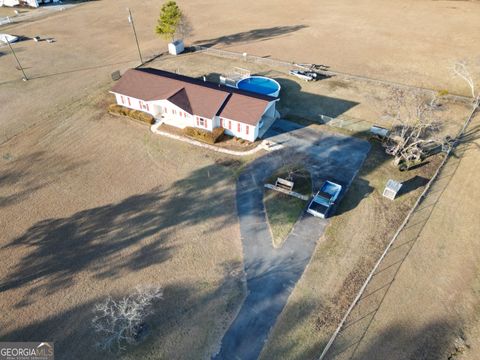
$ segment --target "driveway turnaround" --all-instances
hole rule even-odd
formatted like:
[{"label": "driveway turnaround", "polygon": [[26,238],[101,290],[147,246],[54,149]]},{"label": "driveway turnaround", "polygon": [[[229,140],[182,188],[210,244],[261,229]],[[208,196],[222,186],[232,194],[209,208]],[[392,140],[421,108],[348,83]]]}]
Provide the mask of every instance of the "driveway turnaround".
[{"label": "driveway turnaround", "polygon": [[286,303],[290,294],[303,272],[311,257],[317,241],[323,233],[328,221],[304,213],[280,249],[273,248],[263,203],[264,180],[274,172],[282,163],[282,157],[291,152],[299,152],[306,156],[305,167],[311,172],[314,189],[318,189],[323,179],[330,179],[339,183],[346,189],[352,181],[371,147],[367,142],[356,138],[322,132],[300,126],[284,120],[278,120],[264,137],[281,144],[286,148],[281,151],[261,157],[250,164],[238,178],[236,195],[244,255],[244,264],[247,280],[247,296],[236,318],[222,339],[221,349],[214,359],[240,359],[244,360],[257,359],[267,339],[269,332]]}]

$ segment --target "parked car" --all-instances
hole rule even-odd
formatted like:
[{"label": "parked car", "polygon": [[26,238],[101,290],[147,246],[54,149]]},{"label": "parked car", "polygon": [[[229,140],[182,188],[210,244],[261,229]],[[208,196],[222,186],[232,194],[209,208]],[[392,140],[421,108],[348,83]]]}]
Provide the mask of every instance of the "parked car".
[{"label": "parked car", "polygon": [[326,180],[322,185],[319,191],[315,194],[310,203],[308,207],[307,212],[314,216],[322,218],[326,218],[329,211],[334,204],[341,192],[342,186],[333,182]]},{"label": "parked car", "polygon": [[289,74],[297,77],[303,80],[308,81],[316,80],[318,75],[316,72],[310,71],[295,70],[291,70],[290,69]]}]

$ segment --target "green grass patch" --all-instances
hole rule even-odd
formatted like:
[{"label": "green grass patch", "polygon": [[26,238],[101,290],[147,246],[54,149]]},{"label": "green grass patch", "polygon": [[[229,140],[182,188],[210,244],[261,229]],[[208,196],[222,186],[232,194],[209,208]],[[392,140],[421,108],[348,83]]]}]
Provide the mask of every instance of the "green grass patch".
[{"label": "green grass patch", "polygon": [[[291,231],[294,225],[308,203],[306,201],[269,189],[265,189],[264,198],[264,204],[270,229],[272,234],[272,238],[274,247],[280,247]],[[312,191],[312,185],[310,173],[302,169],[295,172],[289,180],[295,183],[293,190],[294,191],[304,195],[310,196]],[[266,182],[274,185],[278,176],[284,179],[288,178],[288,170],[282,169],[271,176]]]}]

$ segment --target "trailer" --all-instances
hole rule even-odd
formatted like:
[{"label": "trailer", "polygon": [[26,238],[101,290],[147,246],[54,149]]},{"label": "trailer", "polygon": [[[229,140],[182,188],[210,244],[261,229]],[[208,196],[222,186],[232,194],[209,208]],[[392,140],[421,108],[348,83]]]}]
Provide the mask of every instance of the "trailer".
[{"label": "trailer", "polygon": [[291,71],[290,69],[289,74],[297,77],[303,80],[307,81],[311,81],[316,80],[318,75],[316,72],[312,71],[292,70]]},{"label": "trailer", "polygon": [[314,216],[322,218],[326,218],[329,211],[335,203],[339,196],[342,190],[342,186],[336,183],[326,180],[322,185],[319,191],[315,194],[310,203],[307,209],[307,212]]}]

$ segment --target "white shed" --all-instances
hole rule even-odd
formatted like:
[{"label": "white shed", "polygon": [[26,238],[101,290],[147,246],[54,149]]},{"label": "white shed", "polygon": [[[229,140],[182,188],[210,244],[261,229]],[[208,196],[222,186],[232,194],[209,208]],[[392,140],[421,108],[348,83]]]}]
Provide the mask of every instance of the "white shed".
[{"label": "white shed", "polygon": [[385,197],[393,201],[400,190],[403,184],[397,181],[390,179],[389,179],[384,190],[383,195]]},{"label": "white shed", "polygon": [[169,53],[173,55],[177,55],[183,52],[184,50],[184,44],[182,40],[177,40],[168,44],[168,49]]}]

